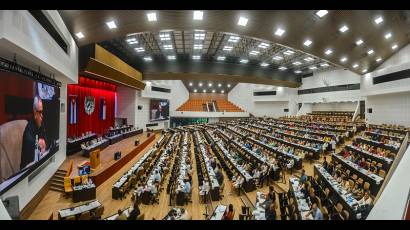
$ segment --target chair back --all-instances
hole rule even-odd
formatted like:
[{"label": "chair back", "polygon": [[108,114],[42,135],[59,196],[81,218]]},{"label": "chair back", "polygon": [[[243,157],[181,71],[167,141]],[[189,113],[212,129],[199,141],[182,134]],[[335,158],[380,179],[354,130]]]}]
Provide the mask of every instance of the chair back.
[{"label": "chair back", "polygon": [[90,211],[86,211],[86,212],[81,213],[79,219],[80,220],[90,220],[91,219],[91,215]]},{"label": "chair back", "polygon": [[104,206],[101,206],[96,209],[94,217],[99,218],[103,215],[104,209],[105,209]]},{"label": "chair back", "polygon": [[72,160],[70,160],[67,171],[66,176],[66,177],[70,177],[71,174],[73,169],[73,165],[74,161]]}]

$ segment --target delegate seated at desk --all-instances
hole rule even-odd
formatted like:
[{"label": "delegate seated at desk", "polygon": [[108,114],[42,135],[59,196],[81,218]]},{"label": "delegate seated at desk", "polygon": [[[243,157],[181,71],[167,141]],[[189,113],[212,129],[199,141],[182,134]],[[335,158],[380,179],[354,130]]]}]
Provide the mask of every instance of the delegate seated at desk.
[{"label": "delegate seated at desk", "polygon": [[46,132],[44,126],[42,125],[43,119],[43,105],[42,100],[39,96],[35,96],[33,102],[33,118],[29,120],[23,134],[22,151],[21,155],[21,159],[20,170],[35,163],[36,160],[40,160],[35,157],[36,140],[36,136],[38,139],[38,147],[40,151],[40,158],[44,156],[42,155],[46,152],[47,146]]}]

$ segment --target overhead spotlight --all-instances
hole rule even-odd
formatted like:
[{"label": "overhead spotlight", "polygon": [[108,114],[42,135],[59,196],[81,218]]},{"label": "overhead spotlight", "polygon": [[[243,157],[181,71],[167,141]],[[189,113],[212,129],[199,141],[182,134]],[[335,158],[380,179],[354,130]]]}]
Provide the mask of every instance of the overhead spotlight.
[{"label": "overhead spotlight", "polygon": [[375,50],[371,49],[367,51],[368,55],[370,55],[374,53],[374,51]]},{"label": "overhead spotlight", "polygon": [[193,16],[193,20],[203,20],[203,11],[194,11]]},{"label": "overhead spotlight", "polygon": [[193,50],[194,49],[202,49],[203,47],[203,45],[201,44],[194,44]]},{"label": "overhead spotlight", "polygon": [[79,33],[76,33],[77,38],[80,39],[84,38],[85,37],[83,33],[81,32],[77,32]]},{"label": "overhead spotlight", "polygon": [[228,42],[230,42],[237,43],[240,39],[240,37],[238,36],[233,36],[233,35],[229,37]]},{"label": "overhead spotlight", "polygon": [[274,56],[272,59],[276,61],[279,61],[283,59],[283,57],[279,56]]},{"label": "overhead spotlight", "polygon": [[279,28],[275,31],[275,35],[278,36],[282,37],[281,36],[285,33],[285,30],[281,28]]},{"label": "overhead spotlight", "polygon": [[292,64],[297,66],[303,64],[301,62],[297,61],[295,62],[292,63]]},{"label": "overhead spotlight", "polygon": [[218,87],[221,87],[223,85],[220,83],[219,82]]},{"label": "overhead spotlight", "polygon": [[391,48],[394,50],[398,48],[398,45],[396,44],[394,44]]},{"label": "overhead spotlight", "polygon": [[244,63],[245,64],[249,62],[249,60],[247,59],[242,59],[241,58],[240,63]]},{"label": "overhead spotlight", "polygon": [[326,10],[318,10],[316,13],[316,15],[320,17],[321,18],[325,16],[327,13],[328,15],[328,11]]},{"label": "overhead spotlight", "polygon": [[193,86],[193,83],[191,82],[189,82],[189,86]]},{"label": "overhead spotlight", "polygon": [[205,89],[204,88],[202,92],[205,93],[208,91]]},{"label": "overhead spotlight", "polygon": [[150,57],[144,57],[143,59],[146,61],[152,61],[152,58]]},{"label": "overhead spotlight", "polygon": [[289,56],[294,54],[295,52],[291,50],[285,50],[287,51],[283,52],[284,54]]},{"label": "overhead spotlight", "polygon": [[147,15],[148,21],[157,21],[157,18],[156,13],[148,13]]},{"label": "overhead spotlight", "polygon": [[212,83],[210,83],[209,82],[208,87],[212,87]]},{"label": "overhead spotlight", "polygon": [[217,59],[219,61],[223,61],[227,58],[224,56],[218,56]]},{"label": "overhead spotlight", "polygon": [[194,35],[194,39],[197,40],[204,40],[205,38],[205,33],[195,33]]},{"label": "overhead spotlight", "polygon": [[254,56],[259,54],[261,52],[254,50],[252,50],[249,54],[251,55],[255,55]]},{"label": "overhead spotlight", "polygon": [[224,46],[223,51],[230,51],[234,48],[232,46]]},{"label": "overhead spotlight", "polygon": [[323,67],[328,67],[330,65],[327,63],[321,63],[320,66]]},{"label": "overhead spotlight", "polygon": [[278,69],[282,71],[286,70],[287,68],[283,66],[280,66]]},{"label": "overhead spotlight", "polygon": [[230,88],[231,86],[231,84],[227,84],[227,87]]},{"label": "overhead spotlight", "polygon": [[134,48],[135,51],[139,53],[139,52],[143,52],[146,50],[142,47],[138,47]]},{"label": "overhead spotlight", "polygon": [[168,33],[161,33],[160,35],[159,33],[160,40],[163,41],[167,41],[171,40],[170,34]]},{"label": "overhead spotlight", "polygon": [[197,91],[197,89],[192,90],[194,91],[195,94]]},{"label": "overhead spotlight", "polygon": [[299,74],[303,72],[299,70],[295,70],[297,71],[294,71],[294,73]]},{"label": "overhead spotlight", "polygon": [[117,26],[115,22],[113,21],[108,21],[110,22],[106,22],[106,25],[110,28],[108,29],[113,29],[117,28]]},{"label": "overhead spotlight", "polygon": [[266,43],[263,43],[263,42],[257,46],[260,48],[263,48],[264,49],[269,47],[270,45]]},{"label": "overhead spotlight", "polygon": [[203,84],[201,83],[203,82],[199,82],[198,86],[201,87],[202,87]]},{"label": "overhead spotlight", "polygon": [[326,55],[329,55],[333,53],[332,49],[327,49],[325,52]]},{"label": "overhead spotlight", "polygon": [[248,19],[244,17],[240,17],[237,24],[241,26],[246,26],[248,22]]},{"label": "overhead spotlight", "polygon": [[193,55],[192,58],[193,60],[197,60],[201,59],[201,56],[197,55]]},{"label": "overhead spotlight", "polygon": [[138,42],[136,38],[132,37],[128,38],[127,37],[126,42],[129,44],[138,44]]},{"label": "overhead spotlight", "polygon": [[225,93],[225,91],[223,90],[221,90],[221,93]]},{"label": "overhead spotlight", "polygon": [[311,57],[307,57],[303,59],[307,62],[310,62],[314,60],[315,59]]},{"label": "overhead spotlight", "polygon": [[175,60],[176,58],[176,56],[174,55],[171,55],[167,56],[167,59],[170,60]]},{"label": "overhead spotlight", "polygon": [[355,69],[359,66],[359,65],[356,63],[351,66]]},{"label": "overhead spotlight", "polygon": [[214,89],[213,88],[212,93],[215,93],[217,91]]},{"label": "overhead spotlight", "polygon": [[340,59],[340,63],[341,62],[343,63],[347,61],[347,57],[343,57]]},{"label": "overhead spotlight", "polygon": [[387,33],[386,35],[385,33],[385,39],[388,39],[392,37],[392,34],[391,33]]},{"label": "overhead spotlight", "polygon": [[312,41],[308,39],[306,40],[305,40],[303,44],[305,45],[303,46],[309,47],[312,43]]},{"label": "overhead spotlight", "polygon": [[163,47],[165,50],[169,50],[173,49],[172,45],[164,45]]},{"label": "overhead spotlight", "polygon": [[262,67],[265,67],[269,65],[270,64],[264,62],[260,64]]},{"label": "overhead spotlight", "polygon": [[359,39],[355,42],[357,46],[358,44],[358,46],[362,44],[363,44],[363,40],[361,39]]},{"label": "overhead spotlight", "polygon": [[343,33],[347,31],[348,30],[350,29],[345,25],[343,25],[340,29],[339,27],[339,31]]},{"label": "overhead spotlight", "polygon": [[378,62],[382,61],[382,57],[381,59],[380,57],[376,59],[376,62]]},{"label": "overhead spotlight", "polygon": [[374,22],[377,24],[381,24],[379,23],[383,22],[383,17],[381,16],[377,16],[379,17],[375,18]]},{"label": "overhead spotlight", "polygon": [[361,73],[366,73],[367,71],[367,69],[365,69],[361,71],[363,72]]},{"label": "overhead spotlight", "polygon": [[315,66],[310,66],[309,69],[314,70],[318,68]]}]

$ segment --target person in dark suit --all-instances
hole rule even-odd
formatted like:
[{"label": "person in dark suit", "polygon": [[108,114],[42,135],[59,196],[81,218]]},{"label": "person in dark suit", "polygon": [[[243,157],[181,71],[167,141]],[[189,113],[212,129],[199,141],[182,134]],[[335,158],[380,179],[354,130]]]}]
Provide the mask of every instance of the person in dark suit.
[{"label": "person in dark suit", "polygon": [[276,220],[276,215],[275,202],[274,204],[273,202],[269,204],[269,208],[265,213],[265,219],[268,220]]},{"label": "person in dark suit", "polygon": [[42,157],[47,148],[47,144],[46,133],[45,129],[42,124],[43,122],[43,104],[41,98],[35,95],[33,105],[33,118],[29,120],[28,124],[25,128],[23,135],[22,150],[21,157],[20,170],[31,164],[35,162],[36,158],[35,154],[36,144],[36,136],[38,141],[38,148],[40,152],[40,157]]},{"label": "person in dark suit", "polygon": [[130,213],[128,219],[129,220],[137,220],[137,218],[141,213],[137,202],[135,202],[134,205],[133,209]]}]

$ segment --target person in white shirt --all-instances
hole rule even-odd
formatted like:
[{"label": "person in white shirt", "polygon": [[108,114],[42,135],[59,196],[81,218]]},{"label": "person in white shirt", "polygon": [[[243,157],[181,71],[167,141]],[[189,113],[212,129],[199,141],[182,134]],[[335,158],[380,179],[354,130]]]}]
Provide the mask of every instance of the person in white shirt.
[{"label": "person in white shirt", "polygon": [[372,198],[370,196],[368,191],[365,191],[363,198],[359,201],[359,204],[362,205],[371,205],[372,203]]},{"label": "person in white shirt", "polygon": [[292,159],[291,158],[288,162],[287,167],[288,169],[292,169],[294,165],[294,160]]},{"label": "person in white shirt", "polygon": [[210,188],[210,187],[209,183],[207,179],[206,178],[203,182],[203,184],[201,188],[200,189],[200,193],[199,191],[200,196],[204,197],[203,198],[203,201],[206,202],[206,198],[209,192]]},{"label": "person in white shirt", "polygon": [[332,152],[334,153],[336,150],[336,142],[333,138],[330,143],[332,147]]}]

